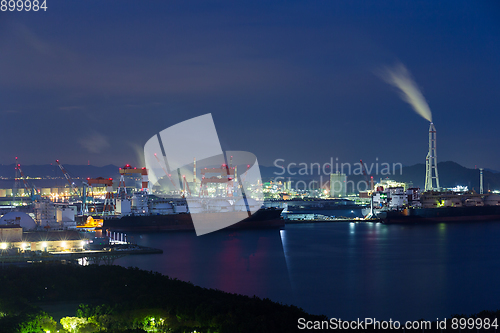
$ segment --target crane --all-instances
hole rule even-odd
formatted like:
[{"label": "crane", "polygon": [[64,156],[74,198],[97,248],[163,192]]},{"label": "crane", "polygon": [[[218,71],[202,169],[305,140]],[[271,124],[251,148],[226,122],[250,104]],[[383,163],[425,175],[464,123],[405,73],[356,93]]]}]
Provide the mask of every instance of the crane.
[{"label": "crane", "polygon": [[68,172],[67,172],[59,161],[60,160],[56,160],[56,162],[63,173],[73,191],[76,196],[80,197],[81,195],[79,190],[77,186],[76,186]]},{"label": "crane", "polygon": [[31,196],[32,194],[32,190],[28,184],[28,183],[21,168],[20,164],[17,164],[17,169],[19,170],[21,177],[22,180],[25,188],[28,193],[30,193]]},{"label": "crane", "polygon": [[185,196],[186,192],[186,188],[187,186],[187,190],[189,194],[190,197],[191,195],[191,191],[189,185],[186,180],[186,176],[184,174],[183,176],[184,188],[183,192],[183,196]]},{"label": "crane", "polygon": [[[370,183],[366,169],[366,168],[362,160],[360,158],[360,163],[362,167],[362,171],[365,178],[365,179],[367,186],[367,190],[373,190],[373,186],[370,186]],[[371,178],[371,179],[373,183],[373,175]]]},{"label": "crane", "polygon": [[[112,215],[115,209],[115,205],[113,191],[113,179],[111,178],[106,179],[102,177],[96,178],[87,178],[86,184],[90,187],[99,186],[106,187],[106,193],[105,200],[103,208],[102,215],[108,214]],[[95,210],[95,202],[94,204],[94,212]],[[93,197],[93,190],[92,192],[92,199]]]},{"label": "crane", "polygon": [[24,186],[26,190],[30,195],[32,200],[36,200],[38,195],[38,191],[35,185],[30,186],[21,168],[21,164],[17,164],[17,169],[19,170],[21,177],[21,178],[23,181]]}]

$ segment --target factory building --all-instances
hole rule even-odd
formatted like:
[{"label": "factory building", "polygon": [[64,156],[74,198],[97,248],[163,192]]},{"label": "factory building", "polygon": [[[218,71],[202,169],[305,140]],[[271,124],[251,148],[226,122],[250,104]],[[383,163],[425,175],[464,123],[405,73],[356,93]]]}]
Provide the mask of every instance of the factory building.
[{"label": "factory building", "polygon": [[77,207],[66,204],[59,204],[48,201],[40,201],[35,203],[36,222],[42,227],[47,228],[55,230],[65,230],[76,229],[76,222],[75,218],[77,213]]},{"label": "factory building", "polygon": [[0,225],[0,251],[46,251],[50,252],[65,251],[82,251],[88,242],[88,240],[82,238],[77,231],[38,232],[23,232],[23,228],[19,225]]},{"label": "factory building", "polygon": [[379,182],[375,184],[374,188],[378,191],[383,191],[389,188],[391,188],[402,187],[405,191],[411,188],[413,188],[413,183],[411,182],[400,182],[386,178],[387,179],[380,179],[380,181]]},{"label": "factory building", "polygon": [[347,178],[346,174],[340,173],[338,172],[334,174],[330,174],[330,197],[334,198],[345,197],[347,196]]},{"label": "factory building", "polygon": [[406,190],[401,186],[396,187],[389,187],[384,189],[380,189],[373,193],[373,203],[374,207],[388,207],[394,210],[400,209],[406,207],[409,203],[409,199],[412,203],[413,201],[420,197],[420,193],[418,189],[410,189]]}]

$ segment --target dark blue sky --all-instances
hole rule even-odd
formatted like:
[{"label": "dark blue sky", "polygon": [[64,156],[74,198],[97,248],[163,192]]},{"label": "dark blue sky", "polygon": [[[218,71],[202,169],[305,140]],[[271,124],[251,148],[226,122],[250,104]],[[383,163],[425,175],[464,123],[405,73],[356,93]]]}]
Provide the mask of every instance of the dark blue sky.
[{"label": "dark blue sky", "polygon": [[222,2],[47,0],[47,12],[0,12],[0,116],[2,120],[0,163],[10,164],[17,155],[23,164],[48,164],[57,158],[66,164],[86,164],[88,160],[95,165],[137,163],[137,153],[152,135],[180,121],[211,112],[224,149],[252,151],[263,165],[271,165],[278,157],[289,162],[324,162],[333,157],[343,162],[374,161],[400,162],[406,165],[425,162],[428,122],[413,112],[410,106],[401,100],[397,91],[374,74],[379,68],[400,62],[406,65],[429,103],[438,133],[438,161],[453,160],[468,167],[480,166],[500,170],[499,138],[500,108],[500,6],[494,1],[406,1]]}]

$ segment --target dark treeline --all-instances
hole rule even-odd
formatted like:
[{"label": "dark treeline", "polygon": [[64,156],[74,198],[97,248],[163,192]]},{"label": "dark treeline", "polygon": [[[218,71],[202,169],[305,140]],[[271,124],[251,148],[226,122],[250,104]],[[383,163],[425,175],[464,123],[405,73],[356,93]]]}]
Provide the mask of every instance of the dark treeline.
[{"label": "dark treeline", "polygon": [[[160,332],[252,332],[290,332],[297,331],[298,318],[305,318],[311,321],[326,320],[326,317],[310,315],[297,307],[279,304],[268,299],[231,294],[217,290],[203,288],[153,272],[117,266],[86,266],[38,264],[27,267],[5,267],[0,269],[0,332],[43,332],[56,329],[62,332],[95,332],[99,331],[116,332],[141,332],[150,330]],[[73,317],[63,318],[68,327],[77,327],[73,330],[64,328],[49,315],[37,307],[37,303],[62,301],[83,303]],[[99,300],[100,304],[95,304],[95,300]]]},{"label": "dark treeline", "polygon": [[[403,329],[406,322],[399,322],[400,328],[394,330],[395,324],[386,328],[383,323],[361,327],[349,322],[333,322],[324,316],[311,315],[294,306],[283,305],[269,300],[226,293],[221,291],[203,288],[153,272],[117,266],[82,266],[38,264],[25,267],[12,266],[0,268],[0,333],[29,332],[146,332],[235,332],[302,332],[307,331],[382,332],[494,332],[499,330],[500,311],[485,311],[472,315],[453,315],[444,322],[426,322],[422,320],[419,329]],[[81,303],[73,317],[63,317],[58,324],[50,315],[36,305],[53,302],[76,303]]]}]

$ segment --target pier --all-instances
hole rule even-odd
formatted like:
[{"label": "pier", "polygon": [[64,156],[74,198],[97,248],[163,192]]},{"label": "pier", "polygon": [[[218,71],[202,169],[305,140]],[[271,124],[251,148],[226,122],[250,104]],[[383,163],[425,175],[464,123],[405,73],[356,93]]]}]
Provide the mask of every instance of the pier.
[{"label": "pier", "polygon": [[382,222],[382,220],[377,218],[333,218],[327,219],[321,218],[323,219],[305,219],[289,220],[285,220],[285,225],[290,224],[302,224],[321,223],[326,222],[330,223],[347,222],[356,223],[360,222],[367,223],[377,223]]},{"label": "pier", "polygon": [[28,251],[17,253],[10,253],[7,251],[0,252],[0,264],[28,264],[34,263],[57,262],[68,264],[79,264],[83,265],[94,264],[101,265],[99,264],[109,265],[113,264],[114,260],[128,255],[149,254],[161,254],[164,250],[146,247],[133,244],[127,244],[125,245],[110,245],[110,247],[99,250],[62,251],[57,252],[35,251]]}]

